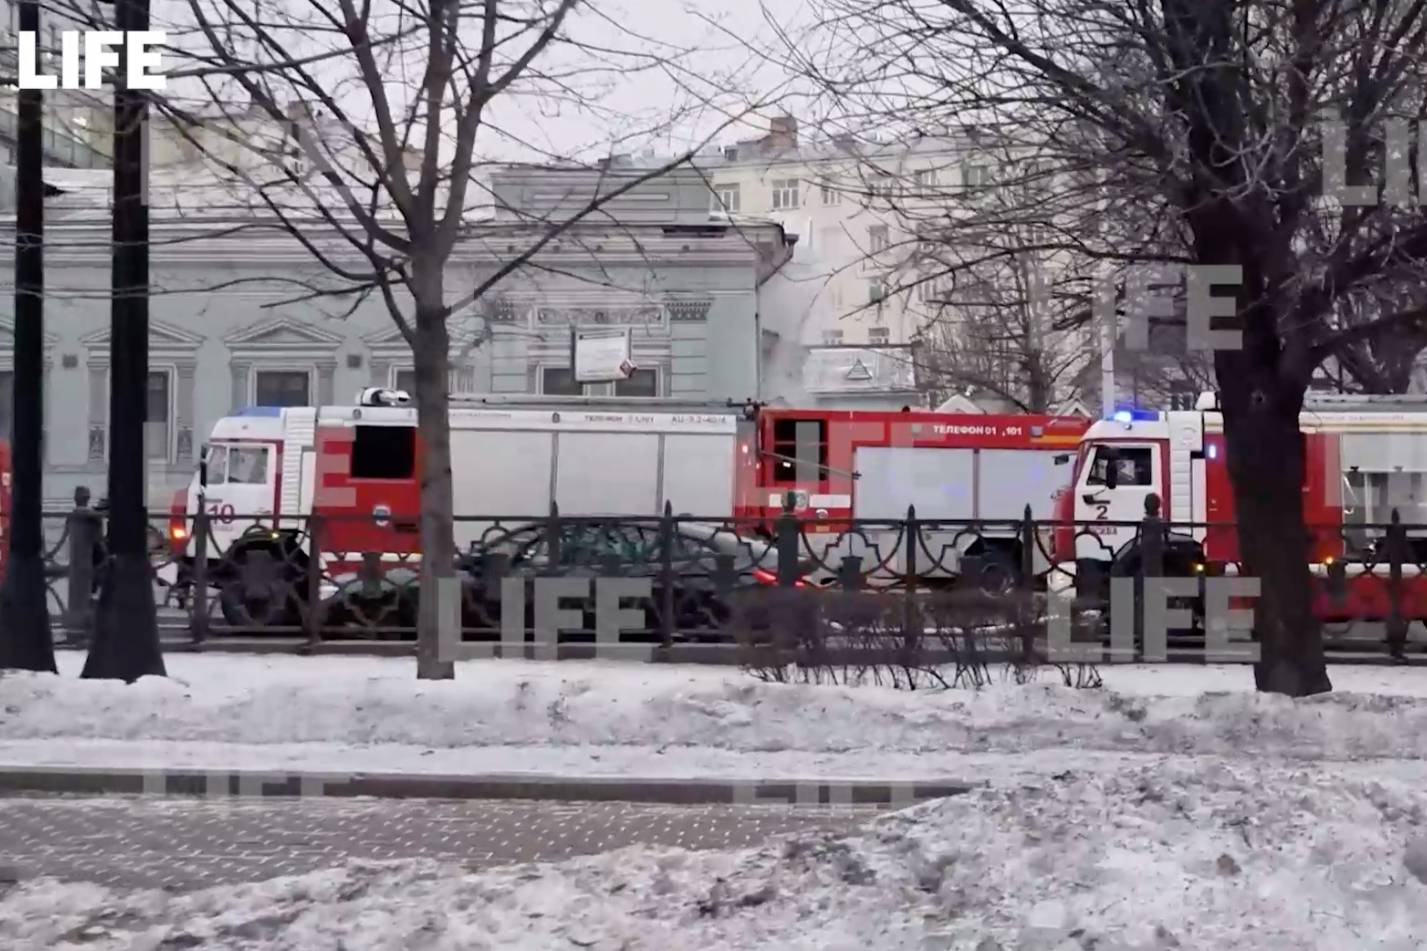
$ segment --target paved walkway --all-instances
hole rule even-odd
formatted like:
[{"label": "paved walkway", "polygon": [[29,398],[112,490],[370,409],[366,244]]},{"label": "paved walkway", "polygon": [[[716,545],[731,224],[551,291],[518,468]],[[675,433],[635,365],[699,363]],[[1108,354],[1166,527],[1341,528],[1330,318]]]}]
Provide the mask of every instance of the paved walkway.
[{"label": "paved walkway", "polygon": [[732,848],[755,845],[774,834],[806,830],[849,831],[876,814],[877,807],[750,805],[664,806],[610,802],[594,803],[347,799],[206,799],[143,797],[0,797],[0,870],[3,878],[49,876],[126,887],[157,887],[184,890],[306,872],[354,859],[435,858],[494,865],[597,853],[637,843],[692,848]]}]

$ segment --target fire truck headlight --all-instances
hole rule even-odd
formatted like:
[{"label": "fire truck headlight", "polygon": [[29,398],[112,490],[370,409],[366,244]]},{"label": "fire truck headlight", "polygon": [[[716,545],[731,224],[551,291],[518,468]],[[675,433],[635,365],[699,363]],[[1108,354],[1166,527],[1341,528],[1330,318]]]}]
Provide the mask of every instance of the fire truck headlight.
[{"label": "fire truck headlight", "polygon": [[186,529],[180,526],[176,526],[170,529],[170,536],[173,540],[180,541],[186,538],[188,534]]},{"label": "fire truck headlight", "polygon": [[826,519],[828,516],[828,510],[824,508],[817,509],[815,514],[818,519]]}]

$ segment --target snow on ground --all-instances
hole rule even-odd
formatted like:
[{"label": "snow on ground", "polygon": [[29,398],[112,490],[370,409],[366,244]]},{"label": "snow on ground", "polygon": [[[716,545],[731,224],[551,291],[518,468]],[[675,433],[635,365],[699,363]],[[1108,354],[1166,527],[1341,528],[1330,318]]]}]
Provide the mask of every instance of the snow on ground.
[{"label": "snow on ground", "polygon": [[179,654],[167,658],[170,678],[147,678],[134,685],[78,680],[79,655],[64,655],[61,676],[13,673],[0,677],[0,765],[64,765],[453,773],[503,773],[748,778],[980,778],[995,766],[1045,769],[1101,761],[1115,768],[1147,757],[1253,757],[1359,765],[1374,759],[1399,779],[1427,776],[1427,669],[1335,667],[1335,694],[1299,701],[1254,694],[1248,669],[1240,667],[1105,667],[1102,690],[1068,690],[1047,674],[1033,685],[998,684],[982,690],[897,692],[888,689],[765,684],[731,668],[602,662],[489,660],[460,663],[454,682],[418,682],[410,659]]},{"label": "snow on ground", "polygon": [[1426,795],[1399,784],[1325,778],[1315,770],[1242,761],[1236,765],[1185,765],[1050,777],[1030,787],[980,790],[887,816],[844,838],[799,833],[751,850],[704,853],[634,849],[554,864],[485,869],[420,862],[351,865],[308,875],[183,895],[35,881],[12,887],[0,900],[0,947],[132,951],[193,947],[344,951],[524,949],[717,949],[983,951],[1166,951],[1171,948],[1252,951],[1415,951],[1427,944]]}]

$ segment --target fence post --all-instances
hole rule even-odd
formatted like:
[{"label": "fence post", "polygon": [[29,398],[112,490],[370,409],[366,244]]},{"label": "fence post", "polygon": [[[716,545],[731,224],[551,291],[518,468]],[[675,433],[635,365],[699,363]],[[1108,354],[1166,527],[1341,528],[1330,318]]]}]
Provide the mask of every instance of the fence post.
[{"label": "fence post", "polygon": [[1389,597],[1389,612],[1386,627],[1386,638],[1390,657],[1399,660],[1405,660],[1405,646],[1408,623],[1402,613],[1403,581],[1403,566],[1408,554],[1405,528],[1402,523],[1398,508],[1393,508],[1387,535],[1387,553],[1389,561],[1388,593]]},{"label": "fence post", "polygon": [[561,521],[557,502],[552,499],[546,529],[546,544],[550,570],[554,571],[561,563]]},{"label": "fence post", "polygon": [[306,651],[311,652],[320,644],[322,624],[324,617],[321,592],[322,568],[323,563],[321,541],[322,524],[320,515],[309,514],[307,524],[308,546],[309,550],[305,576],[306,589],[307,611],[304,618],[306,639]]},{"label": "fence post", "polygon": [[676,627],[674,589],[673,552],[675,539],[675,525],[671,502],[666,500],[663,513],[660,520],[660,574],[661,582],[659,616],[661,644],[666,649],[672,648]]},{"label": "fence post", "polygon": [[74,495],[75,506],[68,518],[69,547],[68,600],[65,615],[66,641],[76,646],[87,646],[90,639],[94,616],[95,564],[96,547],[100,536],[101,516],[90,507],[91,493],[87,487],[81,486],[76,488]]},{"label": "fence post", "polygon": [[920,529],[914,505],[909,505],[904,527],[905,562],[904,571],[904,595],[902,617],[904,661],[910,663],[913,657],[916,640],[921,632],[919,620],[914,601],[918,568],[917,551],[920,545]]},{"label": "fence post", "polygon": [[[1155,492],[1146,496],[1140,535],[1140,558],[1135,580],[1136,599],[1135,612],[1135,629],[1142,654],[1148,651],[1147,632],[1145,624],[1145,610],[1146,606],[1145,585],[1147,579],[1159,579],[1163,577],[1163,560],[1165,537],[1164,523],[1160,516],[1161,499]],[[1167,631],[1163,645],[1167,648]],[[1157,646],[1162,642],[1155,640]]]},{"label": "fence post", "polygon": [[1018,618],[1021,636],[1022,663],[1031,665],[1034,653],[1035,613],[1034,608],[1036,536],[1032,508],[1028,503],[1024,508],[1022,521],[1019,529],[1021,554],[1018,584]]},{"label": "fence post", "polygon": [[195,552],[191,582],[193,591],[190,600],[190,632],[193,643],[202,645],[207,640],[209,629],[209,549],[211,538],[211,522],[208,514],[201,505],[194,518],[194,548]]},{"label": "fence post", "polygon": [[800,526],[793,512],[795,503],[795,494],[790,491],[785,496],[783,509],[776,521],[775,534],[777,557],[777,585],[781,587],[793,587],[799,579],[799,558]]}]

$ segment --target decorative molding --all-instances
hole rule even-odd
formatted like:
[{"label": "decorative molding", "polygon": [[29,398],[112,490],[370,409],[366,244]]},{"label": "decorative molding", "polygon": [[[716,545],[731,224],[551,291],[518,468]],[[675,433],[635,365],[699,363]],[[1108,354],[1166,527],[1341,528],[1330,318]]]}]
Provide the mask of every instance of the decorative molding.
[{"label": "decorative molding", "polygon": [[254,323],[238,329],[223,338],[224,344],[235,353],[258,355],[274,354],[289,355],[300,353],[327,354],[338,349],[345,341],[344,337],[313,324],[287,316],[279,316]]},{"label": "decorative molding", "polygon": [[[0,317],[0,348],[8,356],[13,353],[14,319],[10,317]],[[59,338],[46,330],[43,340],[43,345],[45,350],[51,349],[59,342]]]},{"label": "decorative molding", "polygon": [[518,308],[513,301],[506,299],[500,299],[488,303],[482,302],[481,310],[483,317],[493,323],[515,323],[518,319]]},{"label": "decorative molding", "polygon": [[673,300],[666,302],[665,306],[671,322],[701,322],[706,320],[713,303],[712,299],[705,298],[696,300]]},{"label": "decorative molding", "polygon": [[[151,320],[149,328],[149,359],[172,364],[180,368],[196,366],[197,353],[205,338],[186,329],[166,323]],[[79,342],[88,350],[86,360],[90,367],[108,367],[110,360],[111,328],[105,327],[80,337]]]},{"label": "decorative molding", "polygon": [[536,307],[536,323],[545,326],[557,325],[632,326],[663,323],[663,308],[656,305],[636,305],[613,307],[587,306]]}]

